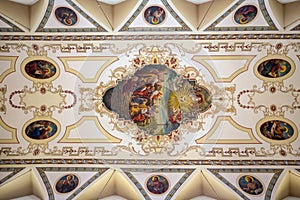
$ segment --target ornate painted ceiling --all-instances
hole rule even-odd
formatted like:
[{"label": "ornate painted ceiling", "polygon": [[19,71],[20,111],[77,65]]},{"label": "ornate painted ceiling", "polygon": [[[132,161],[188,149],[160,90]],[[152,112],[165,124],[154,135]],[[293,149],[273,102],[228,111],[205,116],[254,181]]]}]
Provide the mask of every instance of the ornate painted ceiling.
[{"label": "ornate painted ceiling", "polygon": [[299,1],[255,0],[123,0],[118,1],[84,0],[44,0],[32,1],[2,0],[0,7],[0,199],[155,199],[300,199],[300,140],[298,134],[300,115],[300,84],[299,80],[300,36]]}]

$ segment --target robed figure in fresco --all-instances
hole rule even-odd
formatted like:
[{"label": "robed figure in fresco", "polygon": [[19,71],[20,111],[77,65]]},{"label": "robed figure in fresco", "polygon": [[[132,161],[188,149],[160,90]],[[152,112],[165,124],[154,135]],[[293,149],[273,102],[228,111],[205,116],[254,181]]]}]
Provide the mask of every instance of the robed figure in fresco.
[{"label": "robed figure in fresco", "polygon": [[125,80],[120,80],[116,86],[107,90],[103,97],[103,102],[108,109],[118,114],[118,118],[131,121],[137,124],[140,130],[144,130],[147,134],[156,135],[166,135],[177,129],[181,123],[196,119],[199,113],[204,112],[211,107],[211,96],[209,91],[204,87],[199,85],[194,81],[184,78],[173,70],[163,65],[147,65],[136,71],[133,76],[129,77]]}]

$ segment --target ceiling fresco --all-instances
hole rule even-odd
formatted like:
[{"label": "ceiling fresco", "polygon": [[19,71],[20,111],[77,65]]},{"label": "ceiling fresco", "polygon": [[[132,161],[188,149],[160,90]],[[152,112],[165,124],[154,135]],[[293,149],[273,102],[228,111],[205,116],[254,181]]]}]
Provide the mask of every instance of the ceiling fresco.
[{"label": "ceiling fresco", "polygon": [[[185,1],[181,0],[130,0],[109,2],[98,0],[40,0],[32,3],[8,1],[0,1],[0,194],[0,199],[151,199],[155,200],[166,199],[300,199],[300,142],[299,136],[300,102],[299,62],[300,56],[299,14],[293,8],[300,7],[300,0],[283,4],[274,0]],[[25,10],[18,14],[17,9]]]}]

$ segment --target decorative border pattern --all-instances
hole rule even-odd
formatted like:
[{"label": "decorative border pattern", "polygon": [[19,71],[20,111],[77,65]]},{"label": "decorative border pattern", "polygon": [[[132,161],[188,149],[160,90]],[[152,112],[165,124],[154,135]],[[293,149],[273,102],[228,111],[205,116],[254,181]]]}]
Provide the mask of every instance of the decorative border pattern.
[{"label": "decorative border pattern", "polygon": [[12,27],[13,28],[0,28],[0,32],[25,32],[22,30],[14,24],[7,20],[7,19],[0,15],[0,20]]},{"label": "decorative border pattern", "polygon": [[267,165],[272,166],[300,166],[300,160],[240,160],[215,160],[211,159],[207,160],[191,160],[193,159],[185,160],[156,160],[134,159],[92,159],[85,158],[87,159],[79,158],[80,159],[73,158],[68,159],[64,158],[58,159],[54,158],[52,159],[43,159],[0,159],[0,166],[11,165],[29,165],[36,164],[34,165],[43,164],[66,165],[74,165],[78,164],[93,165],[97,164],[98,165],[137,165],[139,166],[144,165],[148,166],[149,165],[162,166],[164,165],[169,166],[173,165],[178,166],[176,165],[191,166],[205,166],[209,165],[228,166],[263,166]]},{"label": "decorative border pattern", "polygon": [[271,196],[272,192],[277,180],[283,171],[283,169],[208,169],[208,170],[224,183],[230,187],[233,190],[240,196],[244,199],[247,200],[251,200],[246,196],[238,189],[221,175],[218,173],[275,173],[270,181],[270,182],[266,191],[265,198],[263,199],[268,200],[272,197]]},{"label": "decorative border pattern", "polygon": [[[156,40],[242,40],[251,39],[255,40],[260,39],[265,40],[278,39],[276,40],[291,39],[300,39],[300,34],[188,34],[176,35],[172,34],[168,35],[164,34],[158,34],[156,35],[20,35],[0,35],[0,41],[6,41],[4,40],[15,41],[63,41],[107,41],[117,41],[128,40],[132,41],[141,40],[151,40],[149,41]],[[5,47],[0,47],[0,51],[5,50]]]},{"label": "decorative border pattern", "polygon": [[291,31],[299,31],[300,29],[300,24],[297,25],[297,26],[291,29]]},{"label": "decorative border pattern", "polygon": [[94,20],[84,12],[71,0],[64,0],[68,3],[78,12],[85,18],[95,26],[97,28],[68,28],[70,27],[64,28],[44,28],[52,12],[54,5],[54,1],[56,0],[49,0],[48,6],[44,16],[40,24],[36,30],[36,32],[107,32],[107,30],[106,30]]},{"label": "decorative border pattern", "polygon": [[73,193],[67,198],[67,200],[71,200],[72,199],[76,196],[82,191],[91,183],[104,173],[104,172],[108,170],[110,168],[97,168],[77,167],[60,167],[62,168],[54,167],[37,167],[37,169],[46,187],[48,194],[49,200],[54,200],[54,193],[52,187],[46,174],[45,175],[45,171],[54,171],[58,172],[63,171],[72,171],[81,172],[79,171],[86,172],[98,172],[88,180],[82,185]]},{"label": "decorative border pattern", "polygon": [[238,2],[229,9],[221,16],[208,27],[203,31],[268,31],[273,30],[271,31],[278,30],[273,21],[269,15],[267,10],[266,8],[265,1],[263,0],[258,0],[260,8],[264,17],[267,22],[269,26],[250,26],[230,27],[216,27],[217,23],[218,24],[225,18],[235,10],[238,6],[242,4],[245,0],[239,0]]},{"label": "decorative border pattern", "polygon": [[134,13],[121,29],[119,30],[120,32],[129,31],[191,31],[191,30],[176,13],[171,7],[167,1],[168,0],[160,0],[169,12],[182,27],[145,27],[129,28],[130,25],[136,18],[141,12],[149,1],[150,0],[143,0],[142,2]]},{"label": "decorative border pattern", "polygon": [[180,179],[169,192],[165,199],[166,200],[170,200],[178,189],[187,178],[192,174],[195,169],[179,169],[175,168],[161,169],[157,169],[131,168],[121,168],[128,177],[136,186],[139,190],[146,200],[151,200],[151,199],[144,189],[143,187],[131,173],[132,172],[137,172],[154,173],[152,172],[159,173],[182,173],[184,172],[185,173]]},{"label": "decorative border pattern", "polygon": [[0,185],[15,175],[24,169],[25,169],[24,167],[22,168],[0,168],[0,172],[13,172],[11,173],[0,180]]}]

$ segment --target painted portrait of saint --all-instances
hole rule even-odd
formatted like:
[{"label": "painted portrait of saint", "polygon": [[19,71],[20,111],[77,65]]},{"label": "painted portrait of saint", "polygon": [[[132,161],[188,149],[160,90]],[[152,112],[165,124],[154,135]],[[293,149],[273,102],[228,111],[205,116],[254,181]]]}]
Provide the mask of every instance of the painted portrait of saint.
[{"label": "painted portrait of saint", "polygon": [[262,193],[263,191],[263,186],[261,182],[256,178],[253,176],[249,175],[245,175],[241,177],[240,177],[238,181],[238,183],[241,189],[245,192],[252,195],[258,195]]},{"label": "painted portrait of saint", "polygon": [[37,79],[48,79],[55,75],[57,70],[56,71],[56,67],[51,63],[47,61],[43,60],[35,60],[31,61],[25,65],[25,72],[31,77]]},{"label": "painted portrait of saint", "polygon": [[58,180],[55,186],[56,191],[60,193],[68,193],[72,191],[78,186],[79,182],[79,181],[78,177],[74,174],[68,174],[66,175],[65,175]]},{"label": "painted portrait of saint", "polygon": [[258,73],[265,77],[270,78],[275,78],[282,77],[286,75],[291,71],[291,67],[290,63],[282,59],[270,59],[261,63],[258,67]]},{"label": "painted portrait of saint", "polygon": [[153,176],[149,177],[146,183],[147,187],[147,188],[151,193],[156,194],[162,194],[166,192],[169,188],[169,184],[168,180],[164,177],[160,175],[155,175]]},{"label": "painted portrait of saint", "polygon": [[77,14],[72,9],[65,7],[58,7],[55,11],[55,15],[58,21],[67,26],[71,26],[77,23],[78,19]]},{"label": "painted portrait of saint", "polygon": [[243,6],[236,11],[234,15],[234,19],[236,23],[241,24],[241,25],[250,23],[256,16],[257,14],[257,10],[256,6],[252,5],[247,5]]},{"label": "painted portrait of saint", "polygon": [[37,140],[43,140],[51,137],[57,132],[57,128],[56,124],[50,121],[46,120],[39,120],[31,123],[26,127],[25,132],[25,133],[29,138]]},{"label": "painted portrait of saint", "polygon": [[166,13],[162,7],[158,6],[149,6],[144,12],[144,19],[148,24],[153,25],[158,25],[162,23],[166,18]]},{"label": "painted portrait of saint", "polygon": [[294,131],[292,126],[286,122],[278,120],[273,120],[265,122],[261,125],[260,130],[263,136],[272,140],[285,140],[290,138],[294,135]]}]

